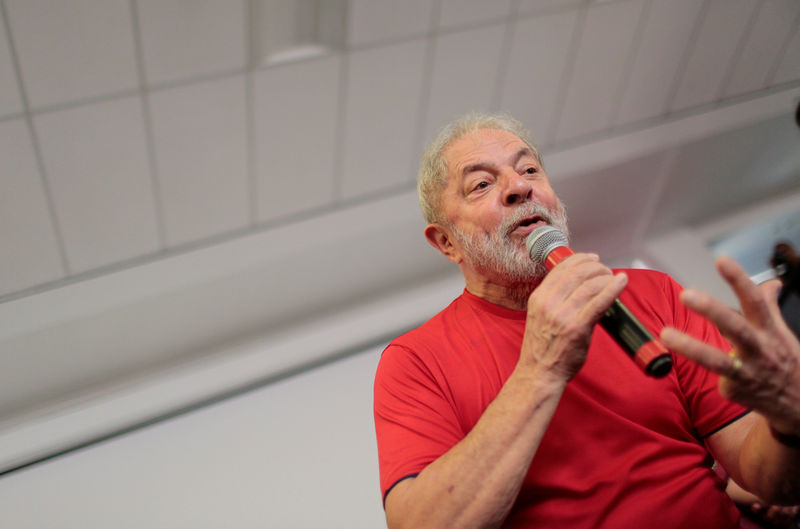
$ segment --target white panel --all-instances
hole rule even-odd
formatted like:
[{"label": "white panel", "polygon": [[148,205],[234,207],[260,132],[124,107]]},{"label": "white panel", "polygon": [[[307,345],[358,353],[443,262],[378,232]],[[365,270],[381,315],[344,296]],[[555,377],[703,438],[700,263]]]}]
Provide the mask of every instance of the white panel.
[{"label": "white panel", "polygon": [[348,68],[347,96],[341,197],[349,198],[412,181],[415,175],[408,163],[414,156],[416,126],[421,92],[425,50],[425,43],[422,39],[394,46],[353,53]]},{"label": "white panel", "polygon": [[714,101],[719,95],[725,76],[731,65],[744,31],[758,4],[758,0],[712,0],[704,19],[675,96],[670,105],[670,110],[677,110]]},{"label": "white panel", "polygon": [[312,209],[333,201],[334,193],[336,133],[339,98],[340,58],[334,57],[271,68],[255,73],[256,160],[258,177],[258,216],[261,221]]},{"label": "white panel", "polygon": [[796,27],[792,39],[787,48],[774,78],[773,83],[781,83],[790,81],[800,79],[800,28]]},{"label": "white panel", "polygon": [[4,255],[0,261],[0,295],[16,291],[43,282],[59,278],[63,273],[54,232],[47,209],[46,197],[35,161],[28,131],[23,120],[0,123],[0,207],[0,246]]},{"label": "white panel", "polygon": [[164,213],[164,219],[167,245],[175,245],[247,226],[249,213],[245,92],[245,76],[237,77],[156,92],[151,95],[156,161]]},{"label": "white panel", "polygon": [[379,492],[377,451],[372,415],[372,385],[379,355],[378,346],[358,355],[273,384],[0,478],[0,524],[9,529],[59,528],[64,529],[219,528],[253,529],[300,528],[378,529],[386,526]]},{"label": "white panel", "polygon": [[158,249],[155,206],[146,151],[140,98],[134,97],[39,115],[34,120],[40,141],[42,154],[64,240],[71,271],[78,272],[149,253]]},{"label": "white panel", "polygon": [[240,69],[245,67],[245,24],[244,0],[220,2],[213,0],[140,0],[136,3],[138,7],[146,81],[151,84]]},{"label": "white panel", "polygon": [[649,261],[656,263],[660,269],[671,275],[675,280],[687,287],[694,287],[706,292],[730,306],[738,308],[738,301],[728,286],[714,268],[715,257],[711,251],[706,241],[701,239],[698,233],[690,229],[678,226],[674,228],[665,234],[654,239],[646,242],[644,249],[645,255]]},{"label": "white panel", "polygon": [[535,18],[525,18],[515,21],[514,35],[505,75],[503,79],[503,93],[500,107],[521,120],[533,134],[534,142],[543,143],[552,123],[560,91],[562,78],[577,19],[577,10]]},{"label": "white panel", "polygon": [[656,116],[664,112],[683,56],[691,41],[690,37],[703,3],[696,0],[655,0],[650,6],[641,41],[637,47],[635,59],[621,98],[617,105],[614,124],[618,125]]},{"label": "white panel", "polygon": [[586,2],[583,0],[519,0],[518,11],[519,15],[527,15],[551,12],[555,10],[578,6]]},{"label": "white panel", "polygon": [[68,2],[37,0],[9,0],[6,4],[27,93],[31,107],[38,107],[109,94],[136,88],[138,84],[129,3],[125,0],[76,0]]},{"label": "white panel", "polygon": [[497,0],[490,2],[483,0],[442,0],[439,22],[440,27],[445,28],[449,28],[472,25],[482,23],[500,21],[510,16],[512,4],[511,0]]},{"label": "white panel", "polygon": [[791,32],[797,28],[797,15],[800,8],[800,3],[796,0],[769,0],[762,3],[754,26],[749,36],[744,49],[723,95],[727,97],[764,88],[766,84],[768,75],[776,61],[783,45],[789,37]]},{"label": "white panel", "polygon": [[567,96],[555,134],[556,141],[598,131],[609,125],[614,103],[618,97],[624,70],[630,56],[636,29],[643,8],[643,0],[634,0],[600,5],[588,10],[573,71],[567,91]]},{"label": "white panel", "polygon": [[649,224],[649,206],[659,191],[670,164],[670,158],[662,152],[609,167],[603,168],[572,178],[560,179],[558,174],[549,175],[554,179],[554,188],[565,204],[570,217],[570,229],[573,236],[571,246],[576,250],[602,252],[601,256],[604,260],[614,255],[635,251],[641,233]]},{"label": "white panel", "polygon": [[487,27],[440,36],[436,42],[429,102],[427,108],[425,141],[429,141],[444,124],[459,115],[471,110],[489,110],[499,74],[498,69],[500,63],[505,24]]},{"label": "white panel", "polygon": [[794,109],[793,105],[786,108],[781,116],[690,143],[681,149],[671,181],[662,194],[652,226],[656,232],[665,232],[677,225],[694,225],[715,216],[728,214],[753,201],[777,194],[797,186],[800,181],[800,157],[797,128],[793,118]]},{"label": "white panel", "polygon": [[[22,112],[22,102],[20,96],[17,77],[14,70],[8,45],[8,39],[4,24],[0,24],[0,116]],[[0,23],[3,19],[0,15]]]},{"label": "white panel", "polygon": [[431,30],[434,11],[434,0],[404,0],[400,2],[393,0],[350,0],[349,4],[348,39],[350,45],[359,45],[421,35]]}]

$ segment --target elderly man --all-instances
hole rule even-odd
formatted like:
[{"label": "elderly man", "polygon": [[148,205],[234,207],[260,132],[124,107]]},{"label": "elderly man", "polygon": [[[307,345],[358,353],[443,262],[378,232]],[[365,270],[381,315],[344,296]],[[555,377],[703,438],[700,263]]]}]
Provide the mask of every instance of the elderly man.
[{"label": "elderly man", "polygon": [[[743,317],[697,291],[683,291],[664,274],[635,270],[613,273],[592,254],[575,253],[548,273],[526,255],[525,239],[539,225],[550,224],[566,232],[565,210],[551,187],[537,151],[519,122],[504,116],[469,115],[445,128],[423,156],[418,185],[427,241],[461,269],[466,285],[463,295],[424,325],[394,340],[383,353],[375,380],[375,415],[384,502],[389,529],[463,527],[647,527],[716,528],[737,526],[738,514],[711,466],[716,459],[732,478],[761,497],[780,502],[796,502],[800,485],[800,345],[781,323],[772,292],[757,289],[733,262],[722,260],[718,267],[743,302]],[[692,359],[673,354],[674,370],[663,379],[647,378],[596,323],[617,296],[635,312],[644,325],[661,336],[668,347]],[[734,345],[735,356],[716,328],[697,312],[713,320]]]}]

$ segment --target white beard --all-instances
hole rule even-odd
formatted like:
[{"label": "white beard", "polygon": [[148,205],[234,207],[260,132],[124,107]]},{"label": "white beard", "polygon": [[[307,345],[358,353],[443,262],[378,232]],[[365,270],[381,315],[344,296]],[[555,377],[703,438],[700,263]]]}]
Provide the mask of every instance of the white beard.
[{"label": "white beard", "polygon": [[568,238],[569,237],[565,207],[560,202],[557,210],[552,211],[538,204],[530,203],[520,207],[491,234],[466,234],[454,226],[450,226],[455,238],[462,246],[465,261],[483,275],[495,281],[513,288],[522,285],[536,285],[546,275],[547,271],[543,264],[535,262],[529,256],[524,241],[515,241],[510,236],[510,232],[523,219],[538,215],[544,218],[549,224],[558,229]]}]

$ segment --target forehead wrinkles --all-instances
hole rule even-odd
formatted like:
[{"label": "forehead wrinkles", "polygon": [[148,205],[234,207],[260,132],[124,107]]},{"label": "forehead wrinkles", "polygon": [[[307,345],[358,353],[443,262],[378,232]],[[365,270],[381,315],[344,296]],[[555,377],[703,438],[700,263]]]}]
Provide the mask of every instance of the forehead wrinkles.
[{"label": "forehead wrinkles", "polygon": [[522,157],[527,156],[537,159],[535,151],[519,137],[507,131],[495,129],[481,129],[463,136],[453,142],[444,150],[442,158],[448,173],[453,173],[457,176],[462,176],[467,168],[484,166],[489,167],[510,163],[517,163]]}]

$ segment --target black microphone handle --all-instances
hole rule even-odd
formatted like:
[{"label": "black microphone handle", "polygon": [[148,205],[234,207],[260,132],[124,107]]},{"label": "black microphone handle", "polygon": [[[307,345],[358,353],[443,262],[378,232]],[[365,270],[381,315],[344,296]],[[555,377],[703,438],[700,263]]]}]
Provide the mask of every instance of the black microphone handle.
[{"label": "black microphone handle", "polygon": [[[657,342],[651,334],[619,299],[615,299],[613,303],[598,322],[632,359],[636,359],[636,355],[642,348]],[[666,375],[672,367],[672,358],[668,355],[659,355],[646,366],[646,374],[658,378]]]}]

